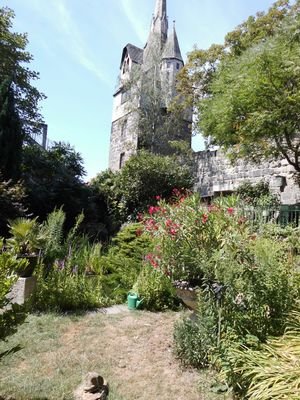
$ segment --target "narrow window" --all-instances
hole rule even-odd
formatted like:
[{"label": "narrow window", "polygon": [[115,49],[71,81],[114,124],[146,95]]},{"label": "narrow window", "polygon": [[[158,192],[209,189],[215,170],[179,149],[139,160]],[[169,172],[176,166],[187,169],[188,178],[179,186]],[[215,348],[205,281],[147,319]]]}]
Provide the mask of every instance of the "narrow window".
[{"label": "narrow window", "polygon": [[120,154],[119,167],[120,170],[124,165],[125,161],[125,152],[124,152]]},{"label": "narrow window", "polygon": [[179,71],[180,65],[178,62],[176,65],[177,71],[178,69]]},{"label": "narrow window", "polygon": [[171,62],[167,62],[167,68],[170,68],[171,66]]},{"label": "narrow window", "polygon": [[122,123],[121,130],[121,137],[124,137],[126,135],[127,131],[127,128],[128,122],[126,118]]}]

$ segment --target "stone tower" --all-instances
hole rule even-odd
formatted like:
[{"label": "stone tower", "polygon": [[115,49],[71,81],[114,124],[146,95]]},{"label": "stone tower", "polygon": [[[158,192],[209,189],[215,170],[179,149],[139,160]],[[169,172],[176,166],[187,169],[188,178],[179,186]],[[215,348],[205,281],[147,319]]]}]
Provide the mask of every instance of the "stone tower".
[{"label": "stone tower", "polygon": [[[167,154],[170,150],[167,138],[187,140],[190,145],[192,113],[187,111],[181,119],[181,124],[176,127],[176,133],[169,131],[164,126],[165,137],[161,139],[153,134],[150,144],[145,145],[139,125],[145,125],[141,111],[151,103],[149,91],[159,94],[159,111],[151,110],[157,118],[151,122],[152,126],[162,124],[163,116],[168,115],[167,106],[176,94],[176,75],[184,65],[175,28],[175,21],[170,34],[168,30],[167,0],[156,0],[155,9],[147,42],[143,50],[129,43],[123,49],[120,66],[119,83],[114,95],[110,144],[109,169],[118,171],[124,164],[139,148],[144,147],[153,152]],[[159,130],[159,125],[154,128]]]}]

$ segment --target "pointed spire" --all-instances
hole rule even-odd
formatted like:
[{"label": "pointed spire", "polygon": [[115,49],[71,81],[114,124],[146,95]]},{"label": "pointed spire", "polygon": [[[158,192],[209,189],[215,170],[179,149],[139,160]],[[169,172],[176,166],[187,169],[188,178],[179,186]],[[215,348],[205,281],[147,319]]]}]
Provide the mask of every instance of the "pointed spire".
[{"label": "pointed spire", "polygon": [[156,0],[155,13],[155,17],[159,17],[162,18],[167,15],[167,7],[166,0]]},{"label": "pointed spire", "polygon": [[165,45],[167,41],[168,35],[168,30],[167,7],[167,0],[156,0],[155,7],[155,12],[153,16],[152,21],[151,27],[148,39],[144,49],[144,64],[146,68],[151,66],[154,58],[157,58],[157,55],[161,52]]},{"label": "pointed spire", "polygon": [[173,21],[173,30],[171,34],[169,36],[163,52],[163,59],[175,59],[179,60],[183,62],[183,59],[181,53],[177,35],[175,27],[175,21]]}]

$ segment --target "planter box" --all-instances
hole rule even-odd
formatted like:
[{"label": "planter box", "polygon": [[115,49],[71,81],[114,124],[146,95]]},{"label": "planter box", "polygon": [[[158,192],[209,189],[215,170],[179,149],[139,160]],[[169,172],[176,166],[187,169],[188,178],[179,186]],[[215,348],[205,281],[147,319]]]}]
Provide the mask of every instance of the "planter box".
[{"label": "planter box", "polygon": [[193,288],[184,288],[176,287],[175,290],[177,295],[183,302],[188,308],[194,311],[197,309],[198,299],[197,293],[197,289]]},{"label": "planter box", "polygon": [[17,281],[13,286],[10,292],[7,296],[10,301],[10,303],[15,303],[21,305],[25,303],[34,292],[36,288],[36,277],[20,277]]}]

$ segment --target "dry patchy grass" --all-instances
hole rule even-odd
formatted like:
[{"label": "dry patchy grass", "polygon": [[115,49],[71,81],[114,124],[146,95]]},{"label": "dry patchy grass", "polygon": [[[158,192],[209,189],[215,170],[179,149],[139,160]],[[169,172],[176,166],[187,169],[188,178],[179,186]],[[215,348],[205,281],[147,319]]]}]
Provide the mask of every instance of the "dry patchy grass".
[{"label": "dry patchy grass", "polygon": [[213,377],[210,373],[182,369],[172,353],[172,339],[173,325],[179,314],[171,312],[163,313],[135,312],[107,315],[98,312],[79,316],[66,316],[52,315],[30,316],[25,324],[7,342],[0,345],[0,353],[11,351],[0,359],[0,394],[5,398],[11,397],[16,400],[72,399],[72,392],[88,371],[97,371],[109,381],[111,390],[109,400],[149,400],[153,398],[164,400],[207,400],[224,399],[224,396],[217,396],[208,391]]}]

